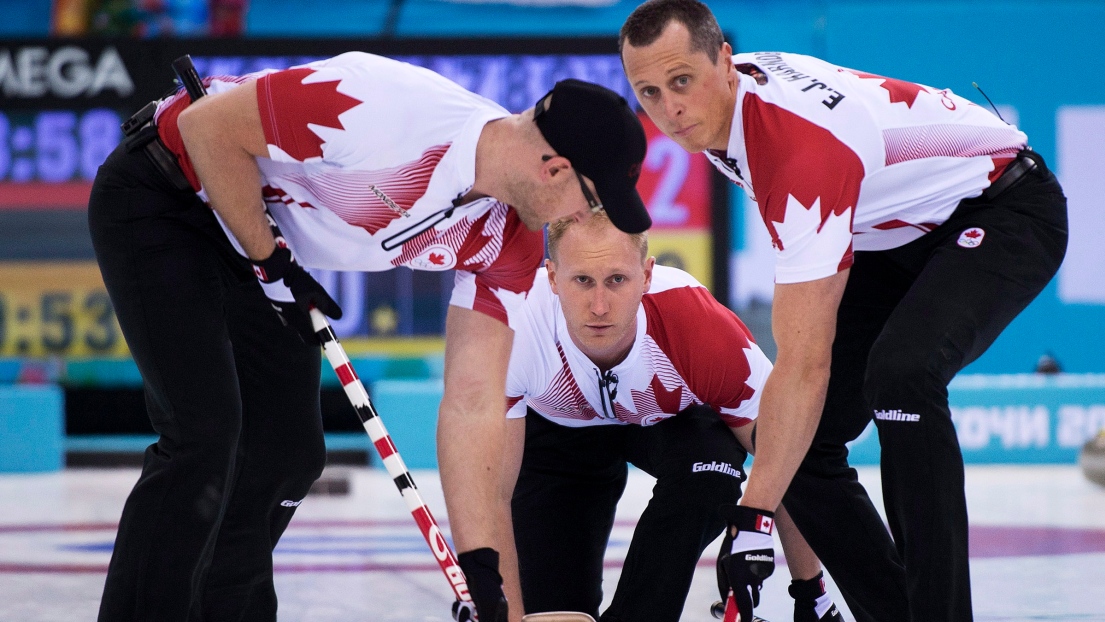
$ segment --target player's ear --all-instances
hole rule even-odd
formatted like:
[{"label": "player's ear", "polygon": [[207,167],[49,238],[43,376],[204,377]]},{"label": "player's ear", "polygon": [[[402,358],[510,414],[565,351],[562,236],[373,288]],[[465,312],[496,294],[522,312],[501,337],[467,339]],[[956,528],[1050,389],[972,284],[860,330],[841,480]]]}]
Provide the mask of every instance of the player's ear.
[{"label": "player's ear", "polygon": [[732,63],[731,57],[733,56],[733,50],[731,46],[728,42],[724,42],[721,48],[720,56],[718,61],[728,63],[731,67]]},{"label": "player's ear", "polygon": [[645,274],[643,293],[646,293],[650,290],[654,266],[655,266],[655,256],[649,256],[644,263],[644,276]]},{"label": "player's ear", "polygon": [[547,270],[547,275],[550,287],[554,294],[559,295],[556,283],[556,264],[550,259],[545,259],[545,266]]},{"label": "player's ear", "polygon": [[737,79],[737,72],[732,61],[733,50],[729,43],[725,41],[720,50],[716,65],[720,72],[724,74],[727,80],[731,80],[735,82]]},{"label": "player's ear", "polygon": [[566,157],[555,155],[543,155],[542,160],[541,177],[542,181],[556,180],[559,181],[561,173],[569,173],[572,169],[570,161]]}]

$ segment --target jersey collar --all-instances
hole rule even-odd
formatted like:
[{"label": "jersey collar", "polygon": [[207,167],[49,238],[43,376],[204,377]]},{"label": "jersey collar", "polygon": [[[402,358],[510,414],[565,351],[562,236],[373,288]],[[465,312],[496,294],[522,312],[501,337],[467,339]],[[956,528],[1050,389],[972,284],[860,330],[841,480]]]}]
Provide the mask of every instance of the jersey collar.
[{"label": "jersey collar", "polygon": [[754,91],[757,85],[755,79],[745,74],[737,72],[738,80],[737,89],[728,145],[726,152],[727,157],[737,161],[739,166],[747,171],[747,153],[743,129],[743,118],[742,111],[744,98],[750,91]]},{"label": "jersey collar", "polygon": [[[636,412],[636,407],[633,401],[631,389],[639,390],[652,379],[648,375],[648,366],[640,364],[641,353],[647,332],[647,317],[643,304],[637,310],[636,334],[633,345],[624,360],[610,370],[619,377],[619,389],[616,402],[632,412]],[[564,352],[572,375],[577,385],[592,408],[602,414],[600,389],[597,383],[595,373],[597,366],[576,346],[570,335],[557,297],[556,328],[557,339]]]}]

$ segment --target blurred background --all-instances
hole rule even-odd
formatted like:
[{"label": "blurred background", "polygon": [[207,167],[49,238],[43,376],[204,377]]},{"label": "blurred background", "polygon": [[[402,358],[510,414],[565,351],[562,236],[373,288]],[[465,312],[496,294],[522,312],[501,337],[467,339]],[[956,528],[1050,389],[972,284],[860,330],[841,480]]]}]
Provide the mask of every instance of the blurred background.
[{"label": "blurred background", "polygon": [[[98,166],[121,138],[119,123],[172,86],[171,59],[191,54],[201,75],[239,74],[267,67],[284,67],[354,49],[384,54],[432,69],[516,112],[528,107],[558,79],[574,76],[607,85],[633,101],[616,52],[616,34],[635,0],[0,0],[0,397],[0,471],[42,471],[89,464],[133,463],[151,439],[137,370],[128,355],[94,261],[85,216],[89,186]],[[983,88],[1006,120],[1022,128],[1059,176],[1070,200],[1071,234],[1068,256],[1057,278],[951,389],[956,421],[967,462],[1074,463],[1084,442],[1105,426],[1105,211],[1105,82],[1099,74],[1105,66],[1105,4],[1095,0],[962,0],[762,0],[709,2],[735,49],[804,52],[853,68],[952,90],[982,105],[989,105],[971,83]],[[653,216],[652,251],[664,263],[688,269],[747,322],[770,357],[774,354],[770,328],[773,253],[757,211],[698,155],[689,155],[657,131],[642,113],[650,143],[640,188]],[[453,274],[396,270],[384,273],[319,273],[347,314],[335,326],[385,414],[392,402],[409,414],[387,421],[397,439],[411,435],[403,454],[413,467],[433,467],[433,428],[440,383],[443,321]],[[332,459],[368,461],[367,442],[328,368],[322,393]],[[853,449],[856,461],[877,461],[877,443],[869,433]]]}]

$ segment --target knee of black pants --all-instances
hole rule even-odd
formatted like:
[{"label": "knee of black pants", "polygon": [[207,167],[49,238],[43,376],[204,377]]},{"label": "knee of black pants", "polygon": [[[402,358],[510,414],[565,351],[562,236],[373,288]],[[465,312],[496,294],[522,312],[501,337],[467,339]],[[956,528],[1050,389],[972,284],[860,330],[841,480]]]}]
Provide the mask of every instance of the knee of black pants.
[{"label": "knee of black pants", "polygon": [[326,451],[323,437],[320,433],[317,437],[305,438],[294,446],[280,449],[272,448],[263,448],[266,454],[264,475],[281,499],[302,499],[307,493],[312,485],[321,475],[326,463]]},{"label": "knee of black pants", "polygon": [[300,479],[309,483],[313,482],[320,477],[326,464],[326,450],[323,436],[321,434],[316,437],[304,440],[291,454],[282,469],[286,478],[291,479]]},{"label": "knee of black pants", "polygon": [[284,420],[302,418],[306,420],[316,419],[318,422],[297,427],[295,435],[285,433],[281,430],[252,426],[244,433],[253,436],[243,442],[239,449],[241,463],[239,484],[265,498],[273,497],[280,501],[289,500],[299,500],[305,497],[311,486],[321,475],[326,464],[326,450],[320,415],[317,405],[313,408],[294,408],[280,418]]},{"label": "knee of black pants", "polygon": [[950,332],[941,346],[928,348],[905,337],[898,338],[886,334],[874,344],[869,357],[863,391],[868,405],[874,411],[919,408],[926,404],[947,400],[946,387],[962,363],[965,344],[959,344],[955,335]]},{"label": "knee of black pants", "polygon": [[634,430],[629,437],[629,459],[637,466],[658,479],[654,497],[669,496],[678,500],[682,507],[706,509],[712,514],[718,505],[737,502],[741,494],[740,487],[745,478],[744,465],[747,453],[730,430],[711,409],[691,407],[674,417],[654,426]]},{"label": "knee of black pants", "polygon": [[705,535],[703,545],[721,533],[724,526],[718,507],[728,504],[736,504],[741,496],[741,484],[746,476],[741,464],[734,465],[727,461],[699,461],[688,465],[687,472],[679,476],[658,479],[651,504],[661,504],[673,509],[673,513],[682,516],[680,528],[689,528],[693,525],[698,525]]},{"label": "knee of black pants", "polygon": [[602,600],[603,555],[614,520],[615,508],[626,483],[626,465],[620,449],[622,437],[628,426],[601,426],[589,428],[569,428],[557,425],[530,411],[526,423],[526,446],[522,465],[512,499],[512,515],[525,610],[532,612],[564,610],[584,611],[595,615]]}]

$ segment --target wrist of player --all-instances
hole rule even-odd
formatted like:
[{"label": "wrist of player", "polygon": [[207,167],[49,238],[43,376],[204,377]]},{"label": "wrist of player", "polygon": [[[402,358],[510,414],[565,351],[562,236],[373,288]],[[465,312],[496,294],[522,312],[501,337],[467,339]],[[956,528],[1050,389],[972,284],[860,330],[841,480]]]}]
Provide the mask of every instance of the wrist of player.
[{"label": "wrist of player", "polygon": [[[502,579],[499,569],[499,553],[491,548],[486,547],[461,553],[456,557],[462,570],[480,622],[506,622],[508,610],[507,603],[502,587]],[[467,622],[471,620],[468,610],[454,603],[454,618],[459,622]]]},{"label": "wrist of player", "polygon": [[843,622],[843,618],[831,597],[826,591],[823,572],[819,572],[815,577],[805,580],[792,580],[787,590],[794,600],[794,622]]},{"label": "wrist of player", "polygon": [[719,509],[728,526],[728,535],[734,539],[732,552],[739,550],[749,550],[753,548],[773,548],[774,512],[743,505],[724,505]]},{"label": "wrist of player", "polygon": [[250,259],[255,275],[261,283],[274,283],[281,282],[292,268],[295,261],[290,249],[286,245],[276,244],[270,254],[262,259]]},{"label": "wrist of player", "polygon": [[265,294],[284,325],[295,330],[304,343],[313,344],[317,340],[314,327],[310,317],[310,309],[314,306],[330,317],[341,318],[341,310],[325,291],[319,283],[296,262],[290,250],[284,245],[278,244],[266,259],[252,261],[254,272]]},{"label": "wrist of player", "polygon": [[[317,281],[296,261],[289,248],[282,244],[278,244],[268,258],[252,261],[255,274],[264,287],[270,285],[265,291],[270,300],[285,302],[295,301],[306,315],[311,308],[317,308],[330,318],[339,319],[343,316],[340,307]],[[284,289],[272,285],[282,281]],[[290,291],[291,300],[287,299]]]}]

